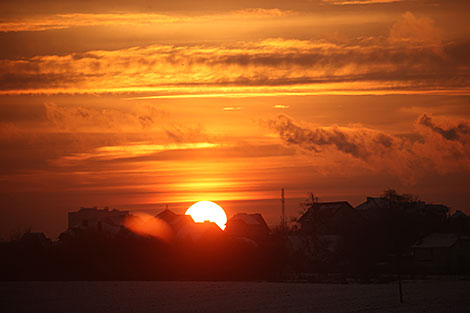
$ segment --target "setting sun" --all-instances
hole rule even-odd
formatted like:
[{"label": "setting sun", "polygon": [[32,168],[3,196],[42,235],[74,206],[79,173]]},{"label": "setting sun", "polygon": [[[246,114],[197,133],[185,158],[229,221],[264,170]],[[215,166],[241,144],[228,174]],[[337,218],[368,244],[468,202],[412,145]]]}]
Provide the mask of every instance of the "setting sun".
[{"label": "setting sun", "polygon": [[214,222],[223,230],[225,229],[225,225],[227,221],[227,217],[225,212],[222,207],[215,203],[211,201],[199,201],[189,207],[185,214],[191,216],[195,222],[200,223],[207,221]]}]

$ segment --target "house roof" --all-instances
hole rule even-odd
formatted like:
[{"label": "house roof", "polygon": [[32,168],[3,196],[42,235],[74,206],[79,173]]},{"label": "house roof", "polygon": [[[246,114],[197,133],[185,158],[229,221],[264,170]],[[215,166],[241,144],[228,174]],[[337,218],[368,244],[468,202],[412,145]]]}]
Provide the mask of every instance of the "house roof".
[{"label": "house roof", "polygon": [[[336,202],[318,202],[314,204],[316,210],[317,208],[317,213],[320,215],[324,215],[333,216],[337,214],[341,209],[354,209],[348,201],[338,201]],[[314,213],[314,212],[313,208],[309,208],[307,212],[306,212],[300,217],[299,222],[301,223],[311,218]]]},{"label": "house roof", "polygon": [[230,223],[237,221],[245,223],[246,225],[250,225],[257,226],[265,228],[269,231],[269,227],[265,221],[261,214],[257,213],[252,214],[246,213],[238,213],[228,220],[227,225]]},{"label": "house roof", "polygon": [[191,216],[183,214],[178,214],[168,209],[166,209],[161,212],[155,216],[155,217],[164,221],[171,225],[174,225],[183,222],[193,221],[192,220]]},{"label": "house roof", "polygon": [[156,217],[167,221],[167,222],[171,220],[172,220],[177,217],[177,214],[172,211],[168,209],[165,209],[156,215]]},{"label": "house roof", "polygon": [[216,223],[212,222],[196,223],[195,222],[186,224],[177,232],[176,237],[177,240],[187,240],[189,239],[194,242],[198,241],[203,238],[206,234],[222,234],[223,231],[220,228]]},{"label": "house roof", "polygon": [[52,243],[50,239],[46,237],[44,233],[40,232],[27,232],[25,233],[24,233],[21,239],[22,242],[33,244],[38,244],[44,247],[49,247]]},{"label": "house roof", "polygon": [[40,232],[25,232],[22,237],[22,240],[50,240],[50,239],[46,237],[44,233]]},{"label": "house roof", "polygon": [[462,218],[466,218],[469,216],[467,215],[463,212],[461,210],[457,210],[451,217],[451,218],[455,218],[459,219]]},{"label": "house roof", "polygon": [[450,209],[446,206],[441,204],[425,204],[424,208],[425,210],[434,211],[435,213],[446,214],[449,210]]},{"label": "house roof", "polygon": [[[432,213],[440,215],[446,215],[449,210],[447,206],[440,204],[427,204],[422,201],[415,201],[408,203],[409,205],[405,207],[411,211],[422,213]],[[382,197],[367,197],[366,201],[356,207],[356,210],[366,212],[369,210],[380,210],[391,209],[392,203],[389,199]],[[404,205],[407,203],[399,204],[400,205]]]},{"label": "house roof", "polygon": [[377,208],[390,208],[390,202],[388,199],[381,197],[367,197],[367,200],[361,204],[357,206],[356,207],[357,210],[366,210],[370,208],[371,206]]}]

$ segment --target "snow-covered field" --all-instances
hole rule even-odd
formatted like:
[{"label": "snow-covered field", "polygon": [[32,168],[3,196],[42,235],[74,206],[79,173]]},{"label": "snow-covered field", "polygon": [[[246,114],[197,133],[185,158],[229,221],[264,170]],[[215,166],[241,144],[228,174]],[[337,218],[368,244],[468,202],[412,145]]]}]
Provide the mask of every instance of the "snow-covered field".
[{"label": "snow-covered field", "polygon": [[364,312],[424,312],[428,313],[439,312],[470,312],[470,281],[450,280],[437,280],[433,281],[414,281],[404,282],[404,289],[405,304],[399,304],[397,284],[350,284],[346,285],[332,284],[277,283],[255,282],[0,282],[0,312],[47,312],[74,313],[97,312],[101,313],[110,312],[225,312]]}]

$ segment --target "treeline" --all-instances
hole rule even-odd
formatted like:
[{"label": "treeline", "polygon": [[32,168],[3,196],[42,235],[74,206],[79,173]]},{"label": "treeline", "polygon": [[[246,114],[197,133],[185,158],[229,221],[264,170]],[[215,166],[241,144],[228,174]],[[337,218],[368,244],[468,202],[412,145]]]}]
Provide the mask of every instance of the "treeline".
[{"label": "treeline", "polygon": [[0,261],[0,280],[7,280],[275,280],[282,267],[285,252],[276,240],[257,246],[245,241],[223,236],[215,238],[205,238],[195,242],[189,241],[176,244],[164,242],[155,238],[140,236],[124,231],[116,235],[110,236],[101,232],[89,231],[67,241],[44,245],[37,241],[20,240],[2,243],[0,247],[2,257]]}]

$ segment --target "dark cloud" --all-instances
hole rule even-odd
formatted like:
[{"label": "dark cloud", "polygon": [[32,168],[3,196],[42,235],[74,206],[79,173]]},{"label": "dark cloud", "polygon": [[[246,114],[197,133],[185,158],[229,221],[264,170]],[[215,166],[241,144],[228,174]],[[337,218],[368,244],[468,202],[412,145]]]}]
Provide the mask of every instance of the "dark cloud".
[{"label": "dark cloud", "polygon": [[365,129],[355,129],[352,131],[347,131],[337,127],[325,128],[309,128],[298,126],[290,117],[283,115],[279,115],[276,119],[268,121],[268,126],[278,132],[281,139],[287,144],[292,145],[296,145],[306,150],[315,152],[319,152],[324,148],[332,147],[342,152],[350,155],[358,159],[367,160],[373,155],[378,154],[382,154],[387,150],[395,147],[396,138],[387,134]]},{"label": "dark cloud", "polygon": [[433,121],[432,117],[424,113],[418,119],[418,124],[426,127],[430,129],[434,132],[441,135],[445,139],[453,141],[462,141],[462,136],[466,136],[470,135],[470,123],[466,122],[461,122],[454,126],[451,126],[446,129],[440,126]]},{"label": "dark cloud", "polygon": [[[357,125],[350,127],[317,127],[310,125],[303,126],[288,116],[282,115],[268,121],[267,126],[276,132],[284,144],[294,146],[306,151],[323,154],[314,157],[339,158],[338,150],[344,156],[349,156],[348,163],[358,167],[365,167],[381,175],[385,172],[398,177],[408,184],[414,184],[419,178],[432,172],[441,174],[470,169],[469,144],[470,122],[452,122],[452,126],[445,128],[436,124],[428,115],[424,114],[417,119],[416,124],[431,129],[433,132],[425,131],[418,126],[415,133],[395,135]],[[436,140],[436,136],[442,136],[448,140]],[[337,171],[341,171],[346,165],[338,165]],[[359,163],[353,160],[364,161]]]},{"label": "dark cloud", "polygon": [[106,131],[135,131],[141,129],[147,130],[153,128],[162,126],[161,123],[168,113],[150,105],[144,105],[134,106],[128,109],[119,109],[112,106],[97,108],[87,105],[58,105],[54,103],[47,103],[42,106],[45,108],[46,122],[52,126],[62,131],[82,131],[86,132],[95,131],[99,132]]},{"label": "dark cloud", "polygon": [[179,143],[184,143],[205,142],[212,142],[216,138],[213,138],[207,134],[202,126],[190,127],[172,124],[171,126],[165,127],[165,132],[168,137],[172,142]]},{"label": "dark cloud", "polygon": [[64,87],[68,85],[77,83],[86,79],[87,78],[71,74],[47,73],[48,74],[38,73],[40,72],[34,74],[30,73],[20,72],[15,73],[13,72],[8,72],[0,74],[0,90],[9,91],[7,90],[30,89],[51,88]]}]

